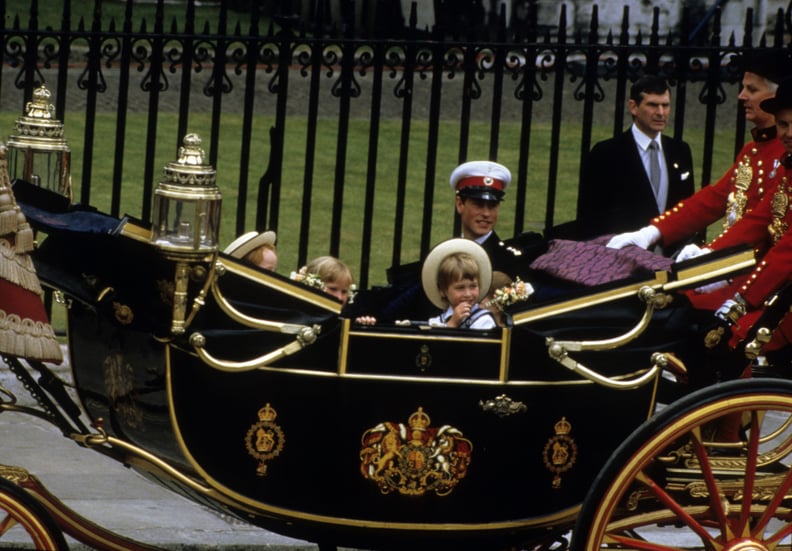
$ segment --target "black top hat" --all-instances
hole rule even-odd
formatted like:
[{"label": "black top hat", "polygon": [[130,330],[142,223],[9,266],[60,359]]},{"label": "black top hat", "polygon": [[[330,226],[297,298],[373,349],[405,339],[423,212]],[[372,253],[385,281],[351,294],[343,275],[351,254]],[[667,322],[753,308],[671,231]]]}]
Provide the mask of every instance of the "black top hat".
[{"label": "black top hat", "polygon": [[779,110],[792,108],[792,78],[787,78],[780,83],[774,97],[763,100],[760,104],[760,108],[764,111],[775,115]]},{"label": "black top hat", "polygon": [[775,83],[779,83],[786,78],[792,75],[792,54],[788,47],[780,48],[768,48],[764,47],[751,50],[744,52],[743,67],[744,72],[750,72],[765,78]]}]

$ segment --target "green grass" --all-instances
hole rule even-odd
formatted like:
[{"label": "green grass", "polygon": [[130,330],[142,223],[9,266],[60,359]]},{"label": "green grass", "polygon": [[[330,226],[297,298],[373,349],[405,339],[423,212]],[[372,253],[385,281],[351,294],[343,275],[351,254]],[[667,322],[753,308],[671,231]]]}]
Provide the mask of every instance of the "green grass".
[{"label": "green grass", "polygon": [[[394,236],[398,157],[399,121],[382,119],[376,179],[373,228],[375,253],[372,258],[371,284],[383,284]],[[287,121],[279,234],[280,272],[287,274],[296,267],[301,211],[305,193],[306,119],[292,118]],[[358,274],[365,192],[369,122],[353,119],[350,129],[344,186],[341,255]],[[328,252],[334,186],[337,124],[333,121],[320,120],[318,130],[312,191],[310,195],[311,215],[309,257]],[[533,129],[530,155],[525,227],[514,228],[515,191],[507,192],[498,228],[504,236],[520,231],[541,231],[544,222],[550,161],[550,126],[537,124]],[[425,160],[428,130],[425,123],[415,122],[410,137],[403,257],[406,262],[419,258],[421,220],[426,173]],[[217,166],[218,184],[224,196],[221,243],[229,243],[235,236],[235,220],[238,192],[241,116],[232,113],[222,116]],[[142,205],[146,135],[146,117],[130,113],[125,130],[122,213],[143,218]],[[447,238],[453,229],[453,196],[447,180],[457,157],[454,123],[441,124],[435,183],[431,243]],[[554,215],[556,224],[573,219],[576,208],[580,133],[580,124],[565,124],[560,141],[558,187]],[[114,115],[100,112],[96,120],[96,141],[91,172],[91,205],[109,213],[113,170],[113,142],[116,126]],[[252,160],[247,173],[249,186],[246,228],[253,228],[258,180],[267,168],[269,153],[269,129],[273,121],[260,116],[254,123]],[[159,114],[154,164],[156,188],[164,165],[175,159],[177,115],[165,112]],[[84,119],[75,116],[66,121],[66,135],[72,149],[72,169],[75,199],[80,197],[82,188]],[[505,121],[501,127],[499,161],[516,170],[519,152],[511,145],[519,142],[520,124]],[[468,158],[487,158],[489,149],[488,125],[476,124],[472,128]],[[714,174],[721,174],[731,162],[731,145],[726,135],[716,140]],[[208,150],[210,119],[208,114],[192,113],[188,130],[201,135]],[[694,159],[701,159],[703,138],[700,131],[692,128],[686,138],[694,149]],[[12,129],[16,114],[0,112],[0,128]],[[606,136],[607,128],[594,131],[594,141]]]}]

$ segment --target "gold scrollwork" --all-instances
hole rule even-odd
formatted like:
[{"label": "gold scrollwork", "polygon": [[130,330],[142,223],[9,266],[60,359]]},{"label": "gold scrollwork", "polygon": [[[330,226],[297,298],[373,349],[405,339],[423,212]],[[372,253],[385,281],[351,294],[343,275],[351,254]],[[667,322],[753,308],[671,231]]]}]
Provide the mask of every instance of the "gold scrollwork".
[{"label": "gold scrollwork", "polygon": [[471,461],[473,445],[460,430],[447,425],[437,428],[430,426],[430,418],[420,406],[409,418],[406,427],[403,423],[382,422],[362,434],[360,455],[362,476],[375,482],[383,495],[395,491],[403,495],[419,496],[432,491],[439,496],[449,495],[466,474]]},{"label": "gold scrollwork", "polygon": [[717,347],[720,343],[725,333],[724,327],[720,326],[712,329],[705,335],[704,340],[704,344],[705,348],[710,349]]},{"label": "gold scrollwork", "polygon": [[113,302],[113,306],[115,318],[119,323],[123,325],[127,325],[131,324],[134,319],[134,314],[132,310],[128,305],[117,302]]},{"label": "gold scrollwork", "polygon": [[137,405],[134,381],[134,370],[132,366],[120,352],[112,352],[103,359],[103,370],[105,390],[110,400],[110,404],[120,420],[122,420],[126,426],[134,428],[142,428],[144,423],[143,414]]},{"label": "gold scrollwork", "polygon": [[19,467],[0,464],[0,477],[17,484],[25,483],[31,479],[31,475],[26,469]]},{"label": "gold scrollwork", "polygon": [[571,423],[563,417],[554,425],[555,435],[550,438],[543,449],[543,458],[545,467],[554,474],[552,482],[552,486],[555,490],[561,487],[561,475],[571,469],[576,462],[578,450],[576,443],[570,434],[572,428]]},{"label": "gold scrollwork", "polygon": [[492,412],[501,417],[505,417],[514,414],[527,412],[527,406],[522,402],[513,400],[504,394],[501,394],[495,398],[484,401],[479,401],[479,407],[486,412]]},{"label": "gold scrollwork", "polygon": [[277,416],[277,412],[269,402],[257,412],[259,421],[251,426],[245,435],[245,444],[247,452],[259,462],[255,472],[259,476],[266,476],[267,472],[266,462],[280,455],[284,448],[285,442],[285,436],[281,427],[274,422]]}]

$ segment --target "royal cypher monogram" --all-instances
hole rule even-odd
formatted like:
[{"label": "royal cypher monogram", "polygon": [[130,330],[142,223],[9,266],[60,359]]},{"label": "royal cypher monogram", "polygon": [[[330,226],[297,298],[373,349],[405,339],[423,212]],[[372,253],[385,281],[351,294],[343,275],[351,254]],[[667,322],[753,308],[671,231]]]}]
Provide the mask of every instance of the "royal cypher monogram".
[{"label": "royal cypher monogram", "polygon": [[247,452],[258,461],[256,472],[257,476],[266,476],[267,472],[266,462],[280,455],[285,445],[285,434],[279,425],[274,422],[278,412],[267,402],[258,412],[259,421],[251,426],[245,435],[245,444]]},{"label": "royal cypher monogram", "polygon": [[555,434],[547,441],[543,451],[543,457],[545,466],[554,476],[551,484],[553,488],[557,489],[561,487],[562,480],[560,475],[566,472],[572,468],[576,462],[578,450],[576,442],[570,435],[572,428],[571,422],[567,421],[566,417],[562,417],[554,426],[554,430]]}]

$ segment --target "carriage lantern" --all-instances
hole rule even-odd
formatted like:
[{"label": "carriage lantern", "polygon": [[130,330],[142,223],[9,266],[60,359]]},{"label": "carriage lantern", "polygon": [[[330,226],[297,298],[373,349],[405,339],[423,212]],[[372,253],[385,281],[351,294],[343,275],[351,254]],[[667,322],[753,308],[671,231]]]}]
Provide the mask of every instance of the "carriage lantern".
[{"label": "carriage lantern", "polygon": [[16,120],[16,133],[9,136],[8,143],[8,155],[9,175],[11,179],[21,179],[64,196],[71,201],[72,193],[70,170],[70,149],[64,137],[64,127],[62,122],[55,118],[55,108],[49,101],[52,93],[43,85],[33,91],[33,99],[26,104],[25,114]]},{"label": "carriage lantern", "polygon": [[199,135],[190,133],[185,136],[176,161],[169,162],[163,169],[163,178],[155,192],[153,213],[151,241],[165,257],[176,261],[173,291],[173,307],[171,330],[173,335],[183,334],[189,324],[188,293],[189,281],[208,281],[205,267],[198,264],[208,256],[217,254],[222,197],[216,185],[216,171],[209,165],[204,163],[204,153]]},{"label": "carriage lantern", "polygon": [[218,246],[222,195],[216,185],[216,171],[209,165],[204,163],[204,152],[201,146],[201,138],[196,134],[186,134],[178,153],[178,159],[167,164],[163,170],[163,178],[155,192],[153,219],[151,241],[167,255],[179,260],[199,259],[207,254],[216,253]]}]

